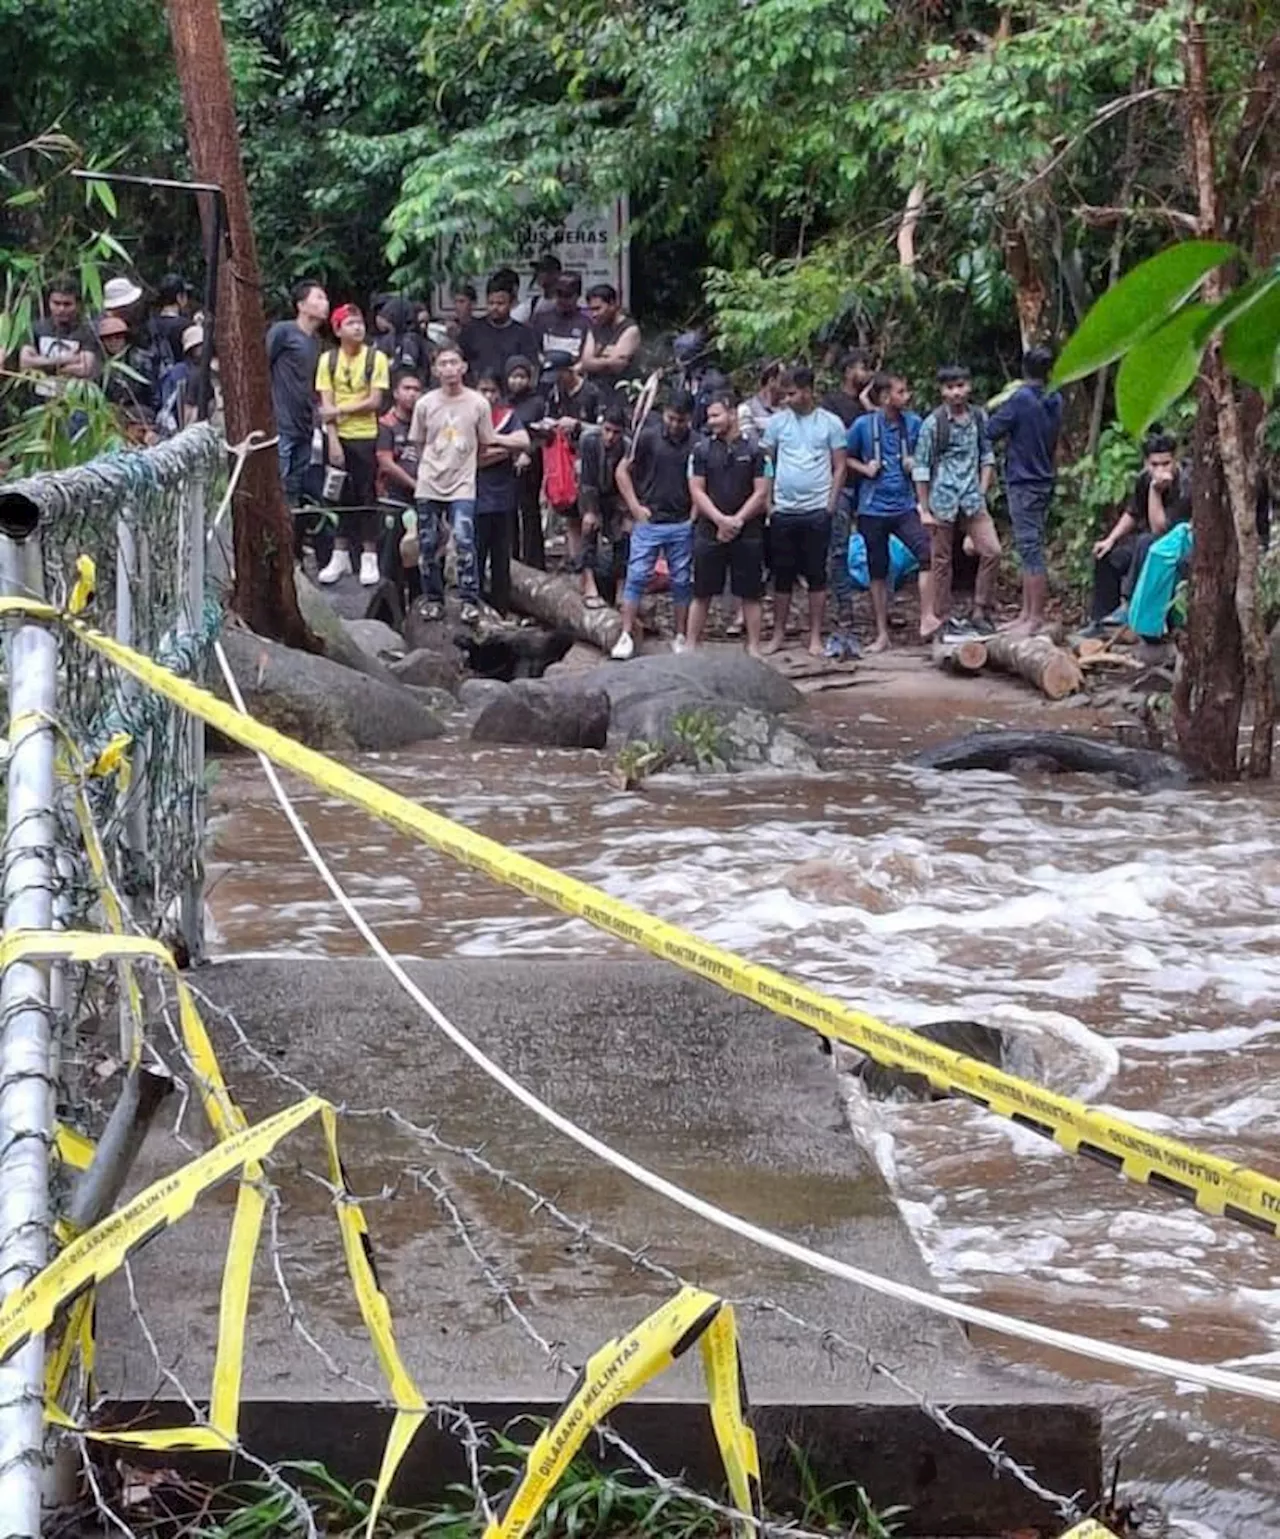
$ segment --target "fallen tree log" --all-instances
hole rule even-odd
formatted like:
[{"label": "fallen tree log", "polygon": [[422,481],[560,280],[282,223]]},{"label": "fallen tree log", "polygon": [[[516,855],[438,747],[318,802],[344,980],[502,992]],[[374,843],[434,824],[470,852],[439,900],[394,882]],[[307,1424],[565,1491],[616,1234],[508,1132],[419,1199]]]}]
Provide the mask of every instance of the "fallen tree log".
[{"label": "fallen tree log", "polygon": [[945,771],[978,769],[1009,771],[1027,768],[1065,772],[1107,774],[1139,789],[1188,784],[1188,770],[1175,757],[1145,749],[1132,749],[1070,733],[1013,731],[974,732],[916,755],[912,761],[921,766]]},{"label": "fallen tree log", "polygon": [[613,608],[587,609],[574,577],[545,572],[516,561],[511,562],[511,590],[513,607],[552,628],[569,631],[577,639],[595,646],[607,653],[620,638],[622,627],[621,616]]},{"label": "fallen tree log", "polygon": [[940,639],[933,642],[932,659],[934,665],[947,672],[964,675],[973,675],[982,671],[987,665],[988,657],[984,638],[970,637],[959,641],[945,642]]},{"label": "fallen tree log", "polygon": [[1083,685],[1083,675],[1074,657],[1046,636],[1012,637],[998,633],[983,640],[988,664],[997,670],[1019,676],[1036,686],[1050,700],[1060,700],[1080,690]]}]

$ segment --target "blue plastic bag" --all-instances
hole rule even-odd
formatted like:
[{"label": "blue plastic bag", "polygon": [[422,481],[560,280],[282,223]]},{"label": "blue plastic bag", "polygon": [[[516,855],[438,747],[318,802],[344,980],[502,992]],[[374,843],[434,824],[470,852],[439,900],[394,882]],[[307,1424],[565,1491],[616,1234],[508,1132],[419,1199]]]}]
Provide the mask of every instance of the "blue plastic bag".
[{"label": "blue plastic bag", "polygon": [[1180,571],[1190,559],[1193,540],[1190,521],[1177,524],[1150,546],[1128,605],[1128,624],[1143,639],[1158,640],[1166,634],[1168,613],[1174,598]]},{"label": "blue plastic bag", "polygon": [[[892,589],[896,591],[907,578],[919,570],[919,564],[908,547],[895,536],[891,535],[889,544],[890,554],[890,581]],[[869,588],[870,582],[865,541],[861,533],[855,532],[850,538],[847,555],[850,576],[855,586],[864,591]]]}]

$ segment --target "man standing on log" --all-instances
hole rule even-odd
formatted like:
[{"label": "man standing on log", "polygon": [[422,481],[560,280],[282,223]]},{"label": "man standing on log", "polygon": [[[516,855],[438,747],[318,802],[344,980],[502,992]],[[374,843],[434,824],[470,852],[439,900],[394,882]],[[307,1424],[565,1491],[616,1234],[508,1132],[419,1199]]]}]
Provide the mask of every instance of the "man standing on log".
[{"label": "man standing on log", "polygon": [[896,535],[919,562],[920,636],[928,640],[939,627],[933,611],[930,540],[921,520],[912,475],[912,458],[921,426],[920,417],[908,410],[912,392],[903,376],[892,372],[878,375],[869,389],[876,408],[855,421],[848,435],[849,470],[859,476],[857,505],[858,527],[864,538],[876,636],[868,651],[877,653],[889,650],[888,603],[891,537]]},{"label": "man standing on log", "polygon": [[1058,392],[1045,393],[1054,358],[1049,348],[1036,346],[1024,354],[1022,382],[992,414],[987,428],[992,444],[1007,438],[1006,481],[1014,540],[1023,571],[1022,608],[1017,620],[1007,627],[1012,636],[1034,635],[1042,626],[1049,585],[1044,553],[1046,522],[1056,483],[1055,454],[1062,420],[1062,398]]},{"label": "man standing on log", "polygon": [[522,428],[499,434],[493,423],[489,402],[481,394],[464,386],[465,362],[459,348],[447,344],[436,353],[435,367],[440,386],[420,397],[415,407],[408,437],[420,454],[415,498],[418,524],[419,563],[429,619],[442,619],[444,596],[437,559],[446,527],[452,530],[457,556],[457,577],[463,624],[474,624],[481,618],[475,523],[479,448],[496,446],[513,451],[528,450],[530,437]]},{"label": "man standing on log", "polygon": [[1000,542],[986,504],[994,470],[994,455],[986,435],[986,413],[970,405],[971,380],[968,368],[948,364],[936,373],[944,403],[926,418],[920,430],[913,459],[913,472],[921,519],[930,536],[933,609],[940,626],[947,627],[951,614],[954,543],[959,518],[962,514],[979,563],[969,629],[981,635],[991,635],[1001,551]]}]

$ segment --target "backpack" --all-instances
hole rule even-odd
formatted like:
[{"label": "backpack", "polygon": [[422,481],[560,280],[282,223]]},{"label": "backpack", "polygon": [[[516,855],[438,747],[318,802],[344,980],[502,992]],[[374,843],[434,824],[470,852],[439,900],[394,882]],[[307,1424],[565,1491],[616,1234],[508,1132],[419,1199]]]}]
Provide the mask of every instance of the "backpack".
[{"label": "backpack", "polygon": [[548,501],[554,509],[576,509],[579,488],[577,467],[573,448],[567,436],[558,429],[544,450],[544,473],[543,486]]},{"label": "backpack", "polygon": [[[364,385],[367,393],[371,385],[377,356],[377,351],[373,345],[365,344]],[[340,353],[340,347],[332,347],[328,353],[328,365],[331,385],[336,395],[337,369]]]},{"label": "backpack", "polygon": [[[929,466],[931,480],[935,479],[938,467],[946,453],[951,441],[952,421],[951,415],[946,406],[942,404],[930,415],[933,423],[933,438]],[[987,413],[980,407],[970,406],[969,410],[976,420],[980,449],[987,432]]]},{"label": "backpack", "polygon": [[[871,413],[872,459],[883,464],[882,455],[882,444],[883,414],[879,409]],[[904,472],[910,475],[909,457],[910,453],[907,442],[906,423],[904,418],[900,439],[900,459]]]}]

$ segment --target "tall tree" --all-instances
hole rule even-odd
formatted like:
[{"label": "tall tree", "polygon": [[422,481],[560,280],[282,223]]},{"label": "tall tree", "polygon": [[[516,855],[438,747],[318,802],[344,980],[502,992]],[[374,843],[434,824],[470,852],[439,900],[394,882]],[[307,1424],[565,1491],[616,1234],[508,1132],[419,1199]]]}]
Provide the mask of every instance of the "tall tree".
[{"label": "tall tree", "polygon": [[[218,0],[168,0],[168,15],[185,112],[192,167],[196,179],[222,187],[227,233],[219,271],[216,336],[229,440],[242,443],[254,430],[275,437],[261,280]],[[236,575],[233,605],[253,631],[294,646],[315,650],[317,645],[299,611],[294,580],[292,517],[285,501],[275,453],[262,450],[248,457],[232,503]]]}]

